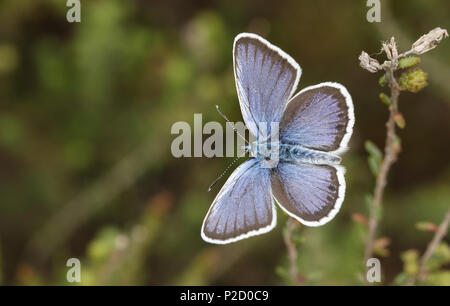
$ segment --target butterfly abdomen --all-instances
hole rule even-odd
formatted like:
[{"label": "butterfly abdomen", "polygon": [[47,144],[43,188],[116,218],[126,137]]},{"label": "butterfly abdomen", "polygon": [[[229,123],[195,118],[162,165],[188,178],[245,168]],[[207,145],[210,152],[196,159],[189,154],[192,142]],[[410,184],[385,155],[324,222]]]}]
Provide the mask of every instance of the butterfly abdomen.
[{"label": "butterfly abdomen", "polygon": [[281,144],[280,146],[279,159],[282,161],[300,162],[304,163],[319,164],[339,164],[341,160],[339,156],[326,152],[306,148],[299,145]]},{"label": "butterfly abdomen", "polygon": [[[255,142],[248,146],[245,147],[246,151],[249,151],[251,156],[259,160],[273,160],[278,154],[278,160],[283,161],[296,162],[314,164],[326,164],[330,165],[334,164],[338,164],[342,161],[339,156],[326,152],[307,148],[299,145],[272,143],[268,142],[262,143]],[[275,154],[274,150],[279,152]]]}]

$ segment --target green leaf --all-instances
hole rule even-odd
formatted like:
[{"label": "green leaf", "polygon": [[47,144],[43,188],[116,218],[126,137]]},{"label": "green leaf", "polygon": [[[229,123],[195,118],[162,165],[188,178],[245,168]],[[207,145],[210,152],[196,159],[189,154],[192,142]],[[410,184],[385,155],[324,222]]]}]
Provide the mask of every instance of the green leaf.
[{"label": "green leaf", "polygon": [[446,270],[442,271],[441,271],[429,274],[426,278],[424,282],[425,285],[444,286],[450,286],[450,271]]},{"label": "green leaf", "polygon": [[369,167],[372,173],[375,177],[378,176],[380,169],[380,164],[378,160],[373,156],[372,155],[368,157],[368,161]]},{"label": "green leaf", "polygon": [[296,245],[303,244],[306,240],[304,236],[299,232],[294,231],[292,234],[292,240]]},{"label": "green leaf", "polygon": [[401,138],[397,135],[396,136],[394,140],[393,146],[394,150],[396,153],[397,154],[401,152],[402,148]]},{"label": "green leaf", "polygon": [[375,207],[374,205],[375,211],[375,217],[378,221],[382,219],[383,213],[383,209],[382,205],[376,205]]},{"label": "green leaf", "polygon": [[390,99],[386,94],[382,93],[380,93],[379,96],[380,100],[385,104],[389,106],[393,105],[392,104],[392,103]]},{"label": "green leaf", "polygon": [[374,214],[375,218],[379,221],[382,217],[383,213],[383,209],[381,205],[372,205],[373,203],[373,196],[370,194],[366,194],[364,200],[365,200],[365,204],[369,212],[373,209],[375,209]]},{"label": "green leaf", "polygon": [[394,280],[394,284],[400,286],[405,285],[408,279],[408,275],[406,273],[402,272],[396,276]]},{"label": "green leaf", "polygon": [[369,140],[368,140],[366,141],[365,142],[365,148],[367,152],[368,152],[370,156],[374,157],[377,162],[381,162],[383,158],[383,154],[376,144]]},{"label": "green leaf", "polygon": [[386,78],[384,74],[379,78],[378,82],[381,87],[384,87],[386,84]]},{"label": "green leaf", "polygon": [[400,113],[396,113],[394,116],[394,120],[397,126],[402,129],[405,127],[406,123],[404,118],[402,114]]},{"label": "green leaf", "polygon": [[290,280],[290,276],[288,271],[285,267],[279,266],[277,267],[276,268],[275,273],[281,278],[286,281]]},{"label": "green leaf", "polygon": [[416,65],[420,63],[420,58],[415,56],[408,56],[410,57],[406,57],[399,60],[398,67],[401,69],[403,69],[411,67]]},{"label": "green leaf", "polygon": [[418,263],[419,255],[417,250],[413,250],[404,251],[406,252],[402,253],[401,258],[404,264],[403,271],[409,276],[413,276],[417,275],[419,268]]},{"label": "green leaf", "polygon": [[444,242],[440,243],[434,253],[426,263],[427,270],[430,271],[435,271],[444,266],[450,263],[450,249],[448,245]]},{"label": "green leaf", "polygon": [[422,222],[417,222],[415,225],[416,229],[422,231],[428,232],[432,232],[436,231],[437,227],[435,224],[431,222],[421,221]]}]

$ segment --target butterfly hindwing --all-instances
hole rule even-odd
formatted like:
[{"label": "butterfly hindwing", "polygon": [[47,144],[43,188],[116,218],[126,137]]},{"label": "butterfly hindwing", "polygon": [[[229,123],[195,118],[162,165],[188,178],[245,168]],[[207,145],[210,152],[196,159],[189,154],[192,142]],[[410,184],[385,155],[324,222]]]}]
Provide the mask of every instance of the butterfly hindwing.
[{"label": "butterfly hindwing", "polygon": [[344,198],[345,191],[344,168],[337,165],[318,165],[302,163],[298,163],[280,162],[276,168],[271,172],[271,183],[273,195],[281,208],[293,217],[302,223],[309,226],[319,226],[324,224],[331,220],[339,210]]},{"label": "butterfly hindwing", "polygon": [[345,87],[337,83],[327,82],[303,89],[290,100],[287,105],[280,126],[280,136],[281,142],[285,143],[301,145],[308,148],[339,154],[345,151],[348,142],[353,130],[354,118],[352,99]]},{"label": "butterfly hindwing", "polygon": [[204,240],[212,243],[223,244],[232,242],[270,231],[275,226],[276,220],[276,213],[270,191],[270,174],[269,169],[260,168],[259,162],[255,159],[250,159],[245,162],[236,169],[229,178],[220,191],[213,202],[204,220],[201,233]]},{"label": "butterfly hindwing", "polygon": [[261,122],[279,122],[281,118],[285,106],[288,100],[296,89],[301,73],[301,67],[288,55],[262,38],[254,34],[242,33],[236,37],[233,50],[234,58],[234,71],[237,91],[244,120],[251,133],[256,137],[258,130],[257,126]]}]

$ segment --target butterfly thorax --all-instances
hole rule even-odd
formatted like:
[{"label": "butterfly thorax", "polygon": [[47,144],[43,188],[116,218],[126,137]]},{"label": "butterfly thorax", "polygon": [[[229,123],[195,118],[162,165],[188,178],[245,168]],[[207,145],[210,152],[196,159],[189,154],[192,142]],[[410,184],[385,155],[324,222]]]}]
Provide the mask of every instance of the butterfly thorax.
[{"label": "butterfly thorax", "polygon": [[251,156],[259,160],[273,160],[314,164],[339,164],[342,159],[338,156],[331,153],[307,148],[300,145],[287,144],[278,142],[263,142],[261,143],[256,141],[247,146],[246,148]]}]

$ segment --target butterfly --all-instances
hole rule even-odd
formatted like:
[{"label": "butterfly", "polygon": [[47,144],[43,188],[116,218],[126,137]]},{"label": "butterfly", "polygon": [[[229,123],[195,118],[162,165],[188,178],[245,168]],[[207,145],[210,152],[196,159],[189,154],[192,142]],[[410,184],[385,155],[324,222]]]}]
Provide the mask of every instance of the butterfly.
[{"label": "butterfly", "polygon": [[338,212],[344,199],[346,185],[344,177],[345,170],[340,164],[340,156],[346,149],[353,131],[354,119],[354,111],[352,99],[346,88],[339,83],[327,82],[305,88],[295,94],[302,70],[295,60],[283,51],[258,35],[249,33],[241,33],[235,37],[233,48],[233,59],[234,73],[239,102],[244,121],[252,136],[258,136],[259,122],[278,122],[278,139],[276,147],[278,151],[278,161],[275,167],[262,167],[263,161],[267,161],[271,157],[258,148],[263,144],[271,144],[271,139],[264,139],[260,137],[247,148],[254,147],[253,156],[234,170],[215,198],[203,222],[201,236],[207,243],[225,244],[268,232],[276,226],[276,202],[283,211],[300,222],[308,226],[320,226],[330,221]]}]

